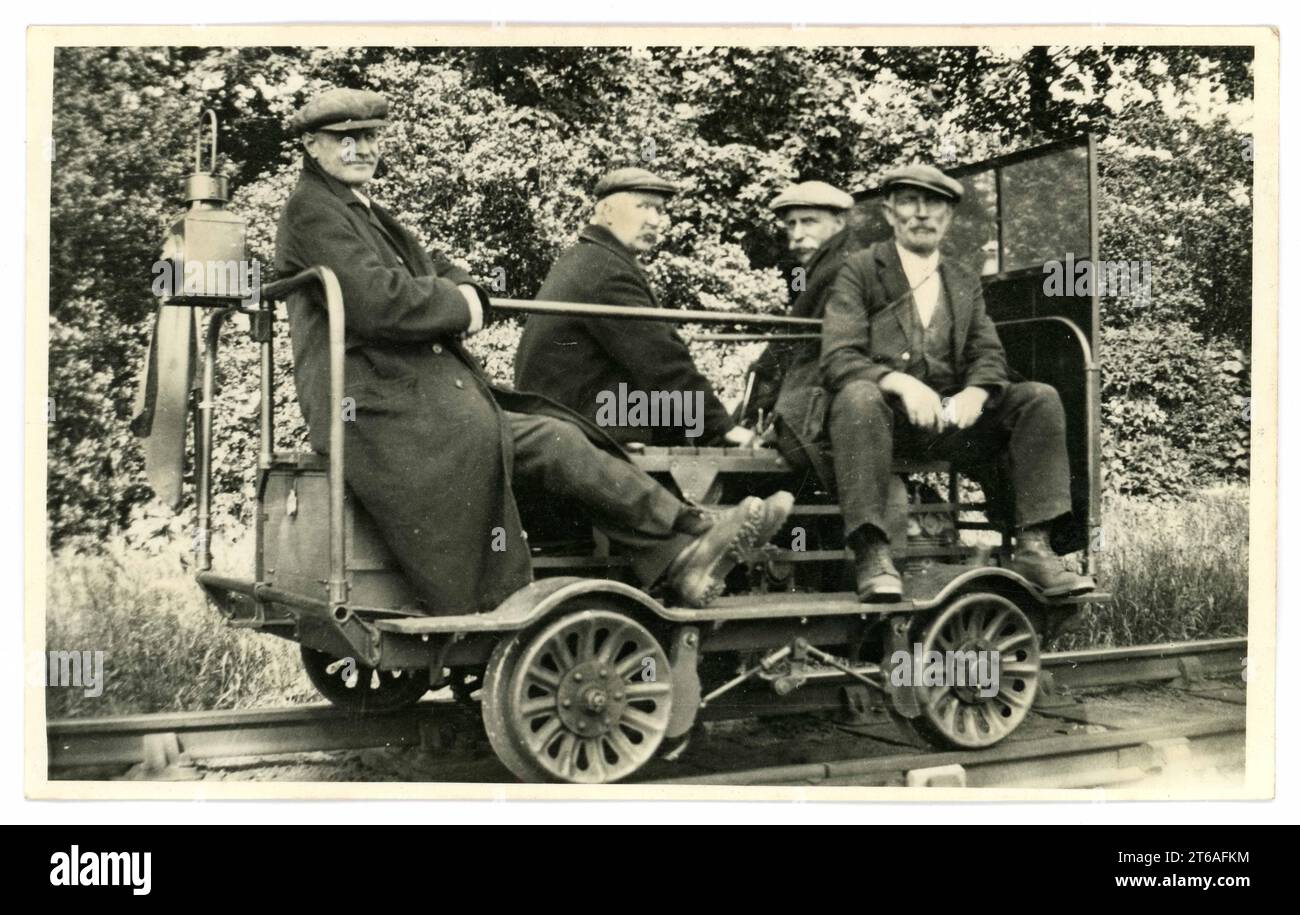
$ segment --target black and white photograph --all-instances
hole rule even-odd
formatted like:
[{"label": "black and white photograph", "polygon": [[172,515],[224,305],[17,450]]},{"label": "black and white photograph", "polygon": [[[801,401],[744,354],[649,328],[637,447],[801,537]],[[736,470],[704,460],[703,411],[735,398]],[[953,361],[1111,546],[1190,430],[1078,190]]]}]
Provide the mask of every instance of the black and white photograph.
[{"label": "black and white photograph", "polygon": [[1278,32],[1262,27],[678,28],[393,25],[389,27],[34,28],[29,31],[27,390],[27,427],[26,792],[45,798],[641,798],[1245,799],[1273,797],[1278,263]]}]

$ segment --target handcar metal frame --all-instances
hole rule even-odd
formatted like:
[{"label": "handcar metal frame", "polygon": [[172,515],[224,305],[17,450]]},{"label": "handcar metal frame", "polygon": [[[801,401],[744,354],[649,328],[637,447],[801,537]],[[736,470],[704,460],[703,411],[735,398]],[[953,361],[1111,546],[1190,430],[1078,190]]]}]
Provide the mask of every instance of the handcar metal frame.
[{"label": "handcar metal frame", "polygon": [[[233,625],[291,638],[324,659],[352,659],[372,672],[408,673],[403,701],[419,697],[430,685],[485,686],[484,717],[493,746],[514,772],[527,780],[604,781],[624,777],[645,761],[646,747],[634,747],[608,719],[610,707],[634,720],[636,712],[622,697],[620,673],[608,673],[595,646],[583,662],[576,658],[551,698],[527,697],[527,678],[550,676],[537,666],[548,645],[600,638],[594,627],[611,628],[610,615],[627,620],[635,639],[661,645],[670,676],[651,743],[686,736],[701,708],[730,691],[735,699],[756,681],[767,681],[780,697],[833,669],[873,690],[900,720],[915,722],[923,736],[953,745],[984,746],[1006,735],[997,728],[973,735],[946,732],[944,715],[932,714],[924,688],[893,685],[879,673],[892,653],[937,636],[932,625],[973,602],[985,608],[964,622],[968,645],[996,644],[998,631],[1013,634],[1025,626],[1049,638],[1084,605],[1107,600],[1102,593],[1050,600],[1020,575],[995,565],[958,565],[932,560],[970,554],[969,548],[918,551],[930,557],[907,572],[907,600],[867,605],[840,591],[797,591],[793,573],[781,584],[761,571],[775,563],[844,565],[843,542],[803,555],[770,548],[747,557],[741,592],[702,610],[677,607],[614,577],[586,577],[618,568],[618,559],[602,552],[537,557],[540,578],[488,613],[428,616],[404,604],[367,605],[357,600],[355,556],[376,546],[345,486],[344,389],[344,310],[340,284],[329,268],[318,266],[264,286],[259,300],[217,310],[209,316],[205,338],[197,449],[198,582]],[[260,404],[254,575],[249,579],[213,572],[210,544],[215,389],[220,333],[234,314],[246,314],[260,350]],[[274,449],[274,304],[312,285],[320,286],[329,320],[330,420],[328,457],[278,454]],[[277,569],[268,568],[267,493],[295,475],[325,474],[327,562],[319,564],[318,590],[277,585]],[[1023,331],[1057,327],[1073,344],[1083,376],[1082,404],[1087,476],[1085,566],[1096,575],[1101,481],[1099,455],[1099,367],[1095,358],[1097,301],[1094,291],[1088,331],[1067,317],[1041,313],[997,322],[1000,329]],[[766,481],[788,468],[776,453],[744,455],[718,449],[648,449],[632,459],[692,496],[717,495],[712,485],[720,470],[735,465]],[[812,319],[716,312],[682,312],[501,299],[492,305],[506,313],[559,313],[779,329],[771,338],[806,339],[821,323]],[[555,746],[539,746],[521,720],[522,710],[561,696],[580,699],[597,735],[584,737],[550,719],[539,730],[556,729]],[[947,501],[911,507],[915,514],[948,512],[953,517],[982,506],[960,502],[956,474],[946,465],[910,465],[899,471],[949,471]],[[1021,716],[1035,689],[1036,666],[1022,658],[1021,695],[1003,703]],[[1096,256],[1094,143],[1088,138],[1092,258]],[[824,501],[795,509],[831,520],[838,509]],[[595,694],[564,678],[585,673],[604,684]],[[381,562],[370,570],[389,582],[402,579],[399,569]],[[700,660],[722,655],[730,666],[719,675]],[[991,528],[987,523],[957,521],[959,528]],[[743,341],[754,337],[739,333],[714,337]],[[1040,638],[1033,636],[1031,660],[1036,660]]]}]

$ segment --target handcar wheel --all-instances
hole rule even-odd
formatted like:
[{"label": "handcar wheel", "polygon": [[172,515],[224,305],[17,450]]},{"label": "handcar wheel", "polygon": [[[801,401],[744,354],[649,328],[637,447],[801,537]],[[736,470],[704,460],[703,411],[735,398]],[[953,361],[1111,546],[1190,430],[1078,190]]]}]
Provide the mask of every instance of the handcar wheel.
[{"label": "handcar wheel", "polygon": [[[672,688],[669,661],[660,643],[641,624],[618,612],[586,609],[565,616],[536,631],[514,637],[495,651],[486,676],[484,712],[490,738],[502,759],[518,776],[532,780],[539,774],[546,780],[581,783],[607,783],[628,777],[654,756],[665,736],[671,712]],[[510,745],[503,753],[498,741]]]},{"label": "handcar wheel", "polygon": [[910,722],[918,735],[933,745],[949,748],[973,749],[992,746],[1010,735],[1027,716],[1036,695],[1041,664],[1038,637],[1027,615],[1009,599],[992,593],[971,593],[958,598],[942,610],[926,628],[921,641],[923,652],[937,651],[946,659],[948,652],[997,652],[998,672],[997,682],[986,687],[995,691],[985,696],[976,676],[964,676],[965,685],[921,686],[921,715]]},{"label": "handcar wheel", "polygon": [[485,729],[489,742],[500,761],[523,782],[542,783],[549,780],[545,770],[533,765],[517,748],[507,723],[508,684],[518,659],[522,637],[522,633],[515,633],[501,639],[495,646],[484,674],[481,698],[481,710]]},{"label": "handcar wheel", "polygon": [[421,669],[377,670],[357,663],[353,658],[337,658],[332,654],[301,645],[301,654],[304,667],[309,678],[318,691],[333,704],[349,711],[360,713],[395,710],[415,704],[429,689],[429,671]]}]

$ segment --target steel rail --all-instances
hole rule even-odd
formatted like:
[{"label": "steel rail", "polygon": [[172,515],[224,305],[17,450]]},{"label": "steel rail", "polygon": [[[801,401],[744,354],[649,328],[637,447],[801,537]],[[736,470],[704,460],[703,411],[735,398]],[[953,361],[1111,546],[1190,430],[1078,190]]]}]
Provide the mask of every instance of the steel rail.
[{"label": "steel rail", "polygon": [[[193,760],[301,752],[358,749],[383,746],[422,746],[434,741],[439,728],[465,713],[465,709],[450,700],[427,700],[407,710],[358,716],[325,704],[266,709],[202,711],[56,720],[47,723],[48,767],[53,770],[134,765],[158,760],[160,746],[174,746]],[[1240,671],[1247,643],[1244,637],[1046,654],[1042,656],[1044,670],[1051,673],[1054,689],[1193,680],[1203,676],[1220,676]],[[786,702],[792,712],[835,706],[841,701],[839,688],[851,680],[837,671],[823,675],[814,674],[798,694],[825,695],[824,703]],[[724,707],[718,717],[732,717]]]},{"label": "steel rail", "polygon": [[353,715],[327,704],[260,709],[207,711],[51,721],[47,728],[50,770],[82,768],[128,766],[158,760],[158,746],[175,745],[192,760],[380,747],[429,745],[431,734],[459,710],[451,701],[426,701],[402,711]]},{"label": "steel rail", "polygon": [[[991,748],[975,751],[914,753],[691,776],[648,782],[665,785],[785,786],[790,785],[830,786],[1001,787],[1084,788],[1133,782],[1180,767],[1188,769],[1240,764],[1245,758],[1240,736],[1245,732],[1245,712],[1188,719],[1152,727],[1119,730],[1102,733],[1006,741]],[[1202,759],[1196,764],[1189,758],[1193,740]]]}]

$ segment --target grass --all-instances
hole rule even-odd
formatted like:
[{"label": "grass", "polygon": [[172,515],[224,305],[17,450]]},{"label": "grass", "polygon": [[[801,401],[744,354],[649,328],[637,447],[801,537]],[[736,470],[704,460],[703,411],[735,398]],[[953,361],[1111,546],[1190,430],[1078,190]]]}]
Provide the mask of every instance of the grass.
[{"label": "grass", "polygon": [[228,628],[192,579],[192,571],[182,566],[180,547],[152,557],[117,547],[100,556],[60,555],[47,558],[46,650],[103,651],[103,694],[89,698],[81,688],[52,686],[46,690],[47,715],[51,718],[205,709],[227,709],[319,700],[300,666],[297,645],[279,638]]},{"label": "grass", "polygon": [[1205,491],[1183,501],[1154,502],[1130,498],[1109,497],[1104,506],[1100,585],[1115,597],[1111,603],[1085,612],[1078,629],[1066,635],[1054,647],[1064,650],[1246,635],[1247,624],[1248,490],[1243,486]]},{"label": "grass", "polygon": [[[47,649],[104,651],[104,692],[97,698],[86,697],[82,688],[48,688],[47,713],[51,718],[185,710],[238,708],[320,700],[300,668],[296,645],[276,637],[226,628],[182,563],[184,545],[177,544],[159,556],[114,547],[98,557],[64,554],[47,558]],[[1101,585],[1116,597],[1113,603],[1085,613],[1080,626],[1052,647],[1063,649],[1112,646],[1241,635],[1246,631],[1247,583],[1247,490],[1235,488],[1207,492],[1179,502],[1151,502],[1122,498],[1109,500],[1105,506]],[[246,545],[241,549],[213,549],[230,570],[252,568]]]}]

